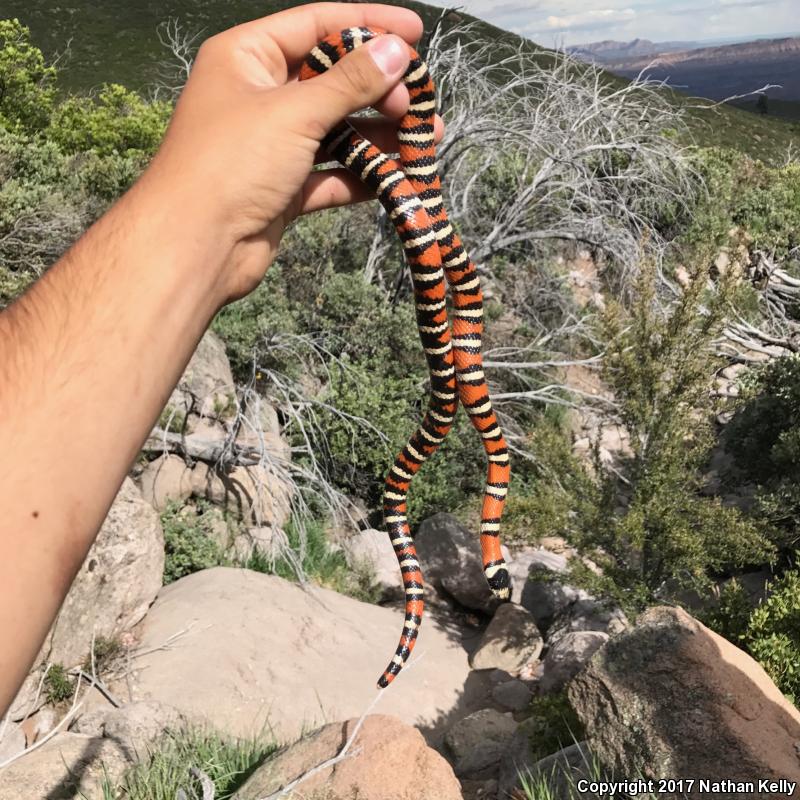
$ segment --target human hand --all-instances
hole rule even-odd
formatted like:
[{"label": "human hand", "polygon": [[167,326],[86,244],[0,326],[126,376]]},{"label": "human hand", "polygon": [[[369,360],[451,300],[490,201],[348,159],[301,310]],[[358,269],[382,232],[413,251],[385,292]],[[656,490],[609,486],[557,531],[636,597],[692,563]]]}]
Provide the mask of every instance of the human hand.
[{"label": "human hand", "polygon": [[[315,162],[331,160],[319,151],[321,139],[346,115],[372,105],[383,114],[384,118],[350,120],[358,130],[384,150],[396,150],[395,121],[408,109],[408,92],[400,80],[409,62],[408,46],[422,35],[422,21],[410,10],[378,4],[317,3],[299,7],[232,28],[208,39],[201,47],[161,147],[143,179],[168,196],[181,220],[216,234],[226,247],[221,303],[235,299],[255,289],[275,255],[284,227],[299,214],[371,198],[368,190],[343,168],[311,172]],[[296,79],[305,55],[325,36],[351,26],[376,26],[391,32],[364,44],[314,80],[301,82]],[[437,118],[436,135],[440,139],[443,127]]]}]

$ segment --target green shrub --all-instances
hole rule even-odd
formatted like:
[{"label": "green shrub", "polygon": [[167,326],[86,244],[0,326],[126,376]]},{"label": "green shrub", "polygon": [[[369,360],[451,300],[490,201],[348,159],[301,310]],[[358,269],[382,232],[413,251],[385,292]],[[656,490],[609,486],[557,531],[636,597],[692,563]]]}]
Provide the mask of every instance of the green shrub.
[{"label": "green shrub", "polygon": [[54,110],[48,135],[68,154],[81,153],[92,151],[102,156],[127,153],[134,151],[149,155],[155,152],[162,139],[172,111],[172,104],[164,101],[147,101],[138,94],[117,84],[105,84],[95,96],[71,96],[59,104]]},{"label": "green shrub", "polygon": [[138,763],[127,771],[119,782],[113,785],[107,777],[102,786],[104,800],[117,800],[123,796],[127,800],[175,800],[181,788],[190,797],[202,797],[202,788],[199,781],[190,773],[190,769],[200,770],[213,781],[216,800],[229,800],[257,767],[278,748],[272,739],[264,736],[258,736],[247,739],[237,739],[208,729],[191,728],[187,730],[170,731],[154,744]]},{"label": "green shrub", "polygon": [[75,682],[63,665],[58,663],[52,663],[47,671],[44,681],[44,692],[48,703],[55,704],[69,700],[72,698],[75,691]]},{"label": "green shrub", "polygon": [[800,569],[786,570],[783,576],[769,586],[767,598],[752,612],[743,639],[744,645],[761,664],[782,692],[795,704],[800,703]]},{"label": "green shrub", "polygon": [[656,277],[653,265],[643,265],[630,311],[611,301],[603,324],[608,345],[604,368],[606,380],[618,398],[620,418],[630,435],[631,456],[623,466],[625,482],[621,486],[614,472],[606,472],[598,516],[578,542],[595,550],[593,557],[605,570],[604,582],[620,602],[643,604],[689,587],[702,592],[712,587],[711,575],[770,560],[774,551],[769,527],[701,493],[703,467],[714,441],[709,393],[718,364],[710,345],[720,330],[733,286],[728,278],[719,281],[714,292],[707,291],[708,270],[699,270],[686,292],[664,313],[656,299]]},{"label": "green shrub", "polygon": [[[325,532],[325,527],[320,521],[312,521],[303,526],[304,543],[301,537],[301,528],[294,520],[290,520],[285,527],[288,543],[306,578],[317,584],[366,602],[378,602],[379,592],[374,583],[374,575],[366,565],[353,568],[349,567],[342,552],[332,550]],[[257,549],[242,566],[260,572],[277,575],[287,580],[297,581],[298,571],[294,563],[287,556],[271,559]]]},{"label": "green shrub", "polygon": [[41,50],[30,42],[30,31],[16,19],[0,19],[0,117],[0,128],[19,133],[41,131],[48,123],[54,102],[56,70],[46,64]]},{"label": "green shrub", "polygon": [[583,726],[569,702],[566,691],[556,693],[533,696],[529,710],[533,715],[523,723],[523,729],[528,737],[532,751],[532,760],[536,761],[584,739]]},{"label": "green shrub", "polygon": [[167,584],[198,571],[227,563],[223,549],[212,536],[212,514],[208,513],[213,506],[205,501],[197,501],[195,508],[183,507],[178,503],[172,501],[161,514],[165,545],[165,562],[163,583]]}]

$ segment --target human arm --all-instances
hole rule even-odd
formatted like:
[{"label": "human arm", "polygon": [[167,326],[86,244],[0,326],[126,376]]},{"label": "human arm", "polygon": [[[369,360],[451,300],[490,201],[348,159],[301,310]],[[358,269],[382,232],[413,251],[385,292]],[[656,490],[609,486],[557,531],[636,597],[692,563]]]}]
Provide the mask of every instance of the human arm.
[{"label": "human arm", "polygon": [[[204,43],[160,150],[137,184],[40,280],[0,317],[0,718],[24,678],[132,462],[211,319],[222,305],[254,289],[275,254],[283,229],[297,214],[366,198],[365,192],[346,172],[310,173],[323,134],[346,114],[373,103],[390,116],[399,116],[408,102],[405,88],[396,84],[408,61],[404,46],[383,52],[387,70],[381,71],[369,51],[398,39],[384,36],[358,50],[314,81],[296,83],[295,74],[305,53],[322,37],[349,25],[380,25],[410,42],[420,37],[421,23],[414,13],[388,6],[321,4],[304,6],[229,30]],[[386,140],[386,129],[372,128],[376,141]]]}]

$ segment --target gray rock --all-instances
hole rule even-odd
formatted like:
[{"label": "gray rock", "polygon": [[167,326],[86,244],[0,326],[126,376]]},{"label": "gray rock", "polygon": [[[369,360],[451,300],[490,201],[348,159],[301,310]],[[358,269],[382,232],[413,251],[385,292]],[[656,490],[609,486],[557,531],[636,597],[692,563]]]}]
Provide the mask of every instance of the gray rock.
[{"label": "gray rock", "polygon": [[509,673],[517,673],[527,664],[537,659],[543,647],[543,640],[532,615],[523,608],[512,603],[506,603],[498,609],[487,628],[477,649],[470,658],[470,663],[473,669],[502,669]]},{"label": "gray rock", "polygon": [[[634,628],[611,639],[567,687],[570,702],[584,724],[594,752],[618,775],[636,775],[638,770],[653,779],[692,775],[711,780],[754,780],[769,774],[800,783],[800,761],[796,750],[800,737],[800,711],[782,695],[755,660],[678,608],[655,607],[642,614]],[[685,795],[691,798],[702,798],[699,784]],[[768,794],[758,791],[745,796],[763,798]]]},{"label": "gray rock", "polygon": [[526,580],[520,591],[520,604],[532,614],[542,632],[546,634],[555,617],[564,611],[580,597],[581,590],[560,581],[531,577]]},{"label": "gray rock", "polygon": [[552,622],[547,632],[547,643],[551,646],[568,633],[579,631],[599,631],[612,636],[624,631],[630,626],[626,616],[619,608],[611,607],[605,603],[593,597],[583,590],[576,590],[576,599],[561,609]]},{"label": "gray rock", "polygon": [[542,692],[553,692],[560,691],[580,670],[589,660],[599,648],[603,646],[609,639],[608,634],[598,631],[578,631],[568,633],[558,639],[554,645],[550,647],[543,661],[543,674],[539,682],[539,687]]},{"label": "gray rock", "polygon": [[374,529],[360,530],[342,541],[342,547],[349,566],[353,569],[364,567],[369,570],[375,582],[380,588],[384,598],[396,599],[404,597],[401,571],[389,537],[385,532]]},{"label": "gray rock", "polygon": [[201,339],[185,371],[171,395],[166,407],[169,411],[186,416],[191,413],[202,417],[213,416],[230,409],[235,395],[235,385],[223,341],[209,329]]},{"label": "gray rock", "polygon": [[452,758],[454,771],[459,776],[477,772],[499,762],[503,754],[516,731],[518,726],[510,713],[506,714],[490,709],[482,709],[467,716],[455,723],[445,735],[444,742],[447,749]]},{"label": "gray rock", "polygon": [[430,584],[445,591],[467,608],[490,612],[498,607],[499,601],[492,595],[485,578],[482,566],[479,535],[468,530],[449,514],[439,513],[425,520],[421,525],[415,537],[415,545],[421,562],[423,574]]},{"label": "gray rock", "polygon": [[538,548],[524,548],[514,553],[513,557],[509,565],[509,570],[512,581],[512,591],[511,600],[518,604],[522,603],[523,590],[527,582],[531,569],[544,570],[555,575],[566,573],[568,562],[568,557],[562,554],[553,552],[543,548]]},{"label": "gray rock", "polygon": [[494,686],[491,691],[491,696],[494,701],[505,708],[511,711],[522,711],[528,707],[532,698],[532,694],[525,683],[515,679],[502,683]]}]

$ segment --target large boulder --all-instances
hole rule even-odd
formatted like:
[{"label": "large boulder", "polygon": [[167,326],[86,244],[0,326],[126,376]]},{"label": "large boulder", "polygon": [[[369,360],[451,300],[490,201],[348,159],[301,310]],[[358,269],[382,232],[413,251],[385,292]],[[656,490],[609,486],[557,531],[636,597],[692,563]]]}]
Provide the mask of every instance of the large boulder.
[{"label": "large boulder", "polygon": [[[246,570],[219,567],[190,575],[164,588],[141,627],[141,657],[135,659],[134,692],[137,699],[152,699],[174,705],[189,718],[207,720],[231,734],[248,735],[268,724],[279,738],[286,739],[327,720],[360,715],[374,698],[376,680],[393,655],[403,623],[403,611],[364,603],[323,588],[303,587],[280,578]],[[433,614],[425,615],[413,659],[381,699],[381,712],[393,714],[409,724],[429,725],[454,709],[460,701],[469,672],[466,652],[453,637],[448,624],[439,624]]]},{"label": "large boulder", "polygon": [[512,584],[511,601],[520,604],[523,600],[523,590],[527,584],[529,576],[532,570],[536,574],[545,573],[553,576],[564,575],[568,568],[569,553],[555,552],[543,547],[525,547],[514,553],[509,568]]},{"label": "large boulder", "polygon": [[511,674],[520,672],[527,664],[536,661],[543,648],[543,640],[532,615],[523,608],[512,603],[506,603],[498,609],[486,630],[477,649],[470,658],[471,666],[475,669],[500,669]]},{"label": "large boulder", "polygon": [[95,541],[78,573],[41,650],[32,673],[12,706],[12,719],[18,719],[33,710],[32,705],[40,678],[39,669],[46,663],[56,663],[69,667],[80,664],[90,652],[93,636],[111,639],[130,629],[142,619],[161,587],[164,567],[164,539],[159,517],[150,504],[146,502],[132,480],[126,478]]},{"label": "large boulder", "polygon": [[[775,777],[800,782],[800,711],[787,701],[758,664],[752,658],[678,608],[656,607],[643,614],[634,629],[611,639],[568,686],[569,699],[586,728],[593,750],[620,775],[644,775],[655,779],[688,776],[716,781],[754,781]],[[697,783],[685,796],[706,797]],[[746,797],[768,797],[756,785],[755,790]]]},{"label": "large boulder", "polygon": [[[347,755],[335,765],[320,771],[302,783],[289,797],[296,798],[317,797],[336,800],[415,800],[420,797],[420,787],[424,787],[424,797],[428,800],[461,800],[460,786],[449,764],[436,752],[427,746],[420,732],[392,716],[367,716]],[[271,795],[320,764],[337,756],[352,734],[357,721],[353,719],[343,723],[332,723],[316,731],[285,749],[256,771],[236,794],[234,800],[255,800]]]},{"label": "large boulder", "polygon": [[[467,608],[491,612],[498,608],[499,602],[492,594],[483,572],[479,535],[468,530],[449,514],[439,513],[423,521],[414,539],[424,578],[436,588],[446,592]],[[505,557],[510,560],[506,552]]]}]

